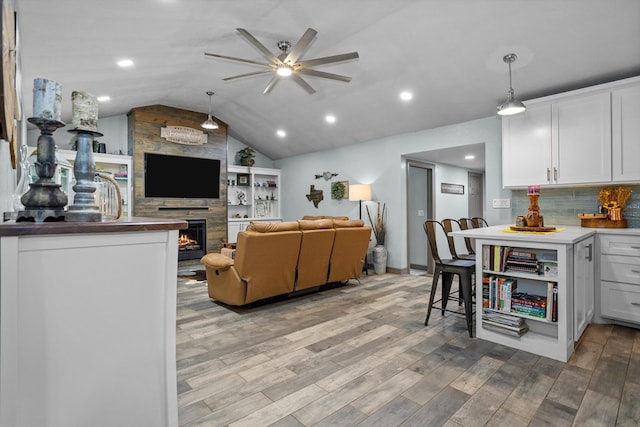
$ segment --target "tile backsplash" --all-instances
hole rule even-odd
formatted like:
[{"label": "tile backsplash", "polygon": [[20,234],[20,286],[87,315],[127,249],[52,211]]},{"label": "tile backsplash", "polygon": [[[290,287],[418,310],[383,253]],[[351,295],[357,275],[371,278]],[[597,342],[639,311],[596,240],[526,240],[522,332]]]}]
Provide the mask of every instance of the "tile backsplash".
[{"label": "tile backsplash", "polygon": [[[544,225],[580,225],[580,220],[577,216],[578,213],[597,213],[599,208],[598,193],[604,186],[596,187],[557,188],[541,188],[539,202],[540,212],[544,217]],[[640,185],[630,185],[632,193],[623,211],[623,217],[627,220],[628,228],[640,228]],[[512,220],[514,224],[518,215],[526,215],[529,204],[526,188],[522,190],[513,190],[511,208]]]}]

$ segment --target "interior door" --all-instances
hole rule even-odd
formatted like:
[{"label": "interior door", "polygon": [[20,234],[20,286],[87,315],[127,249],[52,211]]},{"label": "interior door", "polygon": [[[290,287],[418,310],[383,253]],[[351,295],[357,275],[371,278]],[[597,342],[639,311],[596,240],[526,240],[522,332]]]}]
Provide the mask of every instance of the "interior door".
[{"label": "interior door", "polygon": [[407,187],[408,225],[408,256],[410,268],[432,271],[432,267],[428,259],[428,253],[427,249],[428,245],[427,238],[423,228],[424,221],[433,217],[432,166],[418,162],[411,161],[407,163],[408,179]]},{"label": "interior door", "polygon": [[484,203],[483,200],[483,175],[475,172],[468,172],[468,186],[469,190],[468,199],[468,218],[479,217],[484,217],[483,208]]}]

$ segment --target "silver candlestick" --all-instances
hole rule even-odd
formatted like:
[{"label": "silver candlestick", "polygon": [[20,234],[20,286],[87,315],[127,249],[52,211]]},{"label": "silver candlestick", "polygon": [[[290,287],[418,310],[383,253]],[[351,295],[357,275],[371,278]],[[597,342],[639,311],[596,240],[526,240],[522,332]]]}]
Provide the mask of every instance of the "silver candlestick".
[{"label": "silver candlestick", "polygon": [[99,222],[103,219],[101,212],[95,201],[95,197],[96,185],[94,180],[96,171],[95,161],[93,155],[93,142],[94,138],[104,136],[99,132],[81,129],[73,129],[68,132],[77,134],[77,150],[73,168],[76,184],[72,187],[75,193],[73,203],[69,207],[64,221],[75,222]]},{"label": "silver candlestick", "polygon": [[37,142],[37,160],[35,164],[37,174],[39,178],[36,182],[29,184],[30,188],[20,199],[25,209],[19,212],[16,221],[45,222],[63,221],[65,216],[64,208],[68,201],[67,195],[60,189],[61,185],[57,184],[53,179],[56,167],[55,152],[55,141],[52,135],[54,131],[65,125],[62,121],[36,117],[28,118],[29,122],[37,126],[41,132]]}]

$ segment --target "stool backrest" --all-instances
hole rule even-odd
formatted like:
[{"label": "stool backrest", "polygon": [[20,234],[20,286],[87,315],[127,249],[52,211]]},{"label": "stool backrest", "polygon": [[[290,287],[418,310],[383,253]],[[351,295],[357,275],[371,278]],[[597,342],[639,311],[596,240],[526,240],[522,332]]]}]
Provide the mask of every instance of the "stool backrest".
[{"label": "stool backrest", "polygon": [[454,237],[449,234],[453,231],[459,231],[462,229],[461,225],[457,220],[448,218],[442,220],[441,223],[445,231],[450,252],[453,258],[459,258],[458,254],[455,247],[455,241]]},{"label": "stool backrest", "polygon": [[481,217],[474,217],[470,219],[472,220],[474,224],[474,228],[487,227],[489,226],[486,220]]},{"label": "stool backrest", "polygon": [[423,225],[423,227],[427,236],[432,256],[435,262],[439,264],[443,262],[438,251],[438,247],[437,243],[438,239],[438,235],[445,236],[446,232],[443,226],[439,221],[433,220],[426,220]]}]

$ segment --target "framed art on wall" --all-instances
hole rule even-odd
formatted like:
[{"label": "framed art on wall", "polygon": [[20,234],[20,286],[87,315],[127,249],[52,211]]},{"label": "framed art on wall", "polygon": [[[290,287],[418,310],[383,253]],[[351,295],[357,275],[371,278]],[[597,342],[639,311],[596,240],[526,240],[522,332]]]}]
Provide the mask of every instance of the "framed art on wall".
[{"label": "framed art on wall", "polygon": [[455,184],[447,183],[441,183],[441,193],[450,194],[456,194],[463,195],[464,193],[464,185]]},{"label": "framed art on wall", "polygon": [[238,173],[237,176],[237,185],[240,186],[250,186],[250,174],[242,174]]}]

